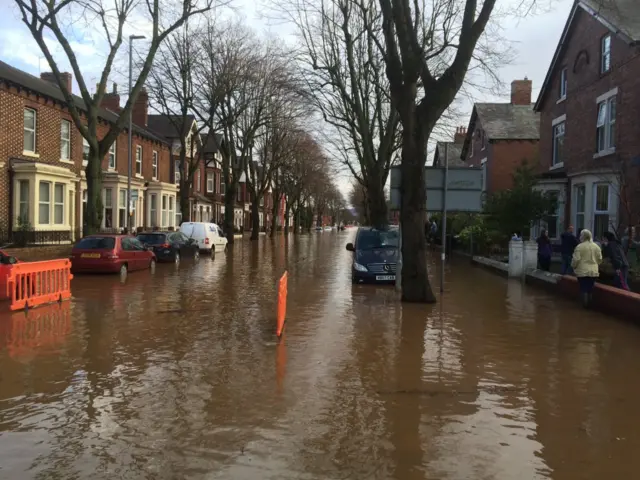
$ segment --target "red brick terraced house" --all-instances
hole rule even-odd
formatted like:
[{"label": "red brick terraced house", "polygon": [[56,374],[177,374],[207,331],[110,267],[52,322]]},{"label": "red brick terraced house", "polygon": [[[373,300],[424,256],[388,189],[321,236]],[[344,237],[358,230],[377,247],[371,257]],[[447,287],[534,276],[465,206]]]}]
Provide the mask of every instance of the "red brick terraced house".
[{"label": "red brick terraced house", "polygon": [[201,142],[204,159],[203,180],[204,178],[204,193],[207,198],[213,205],[212,220],[219,225],[223,225],[224,221],[224,191],[225,185],[222,176],[221,164],[222,158],[220,149],[222,145],[223,139],[222,135],[211,133],[201,134]]},{"label": "red brick terraced house", "polygon": [[[26,225],[35,232],[35,243],[48,243],[55,237],[58,242],[73,241],[80,235],[86,203],[86,185],[84,169],[88,154],[88,146],[75,127],[67,108],[61,90],[52,81],[52,73],[44,73],[38,78],[0,61],[0,230],[8,240],[20,224]],[[146,92],[142,92],[133,109],[134,126],[132,143],[133,159],[132,197],[136,198],[132,213],[134,227],[162,226],[166,228],[174,226],[177,189],[171,181],[168,144],[146,127]],[[103,229],[119,230],[127,226],[126,199],[127,195],[128,147],[127,131],[123,129],[110,151],[103,160]],[[99,129],[99,135],[104,135],[112,123],[116,121],[119,109],[119,98],[115,85],[114,91],[106,95],[100,117],[104,123]],[[72,83],[72,74],[63,73],[70,90]],[[84,106],[82,98],[73,96],[80,111]]]},{"label": "red brick terraced house", "polygon": [[579,0],[574,4],[565,26],[535,107],[541,118],[540,153],[540,188],[557,194],[560,205],[558,214],[541,225],[553,231],[560,231],[572,223],[577,230],[584,228],[591,230],[598,240],[608,230],[621,232],[623,226],[636,224],[640,219],[640,43],[640,6],[636,0]]},{"label": "red brick terraced house", "polygon": [[466,127],[458,127],[454,135],[454,141],[447,142],[443,141],[437,142],[432,163],[433,167],[445,167],[445,151],[448,162],[447,161],[448,166],[455,167],[467,166],[468,164],[461,159],[462,149],[464,145],[466,137]]},{"label": "red brick terraced house", "polygon": [[511,83],[511,101],[507,103],[475,103],[461,153],[461,158],[470,166],[483,167],[483,190],[488,194],[498,191],[511,188],[513,175],[516,169],[526,160],[532,165],[537,164],[539,137],[539,114],[534,111],[531,101],[532,89],[532,82],[526,78],[522,80],[516,80]]}]

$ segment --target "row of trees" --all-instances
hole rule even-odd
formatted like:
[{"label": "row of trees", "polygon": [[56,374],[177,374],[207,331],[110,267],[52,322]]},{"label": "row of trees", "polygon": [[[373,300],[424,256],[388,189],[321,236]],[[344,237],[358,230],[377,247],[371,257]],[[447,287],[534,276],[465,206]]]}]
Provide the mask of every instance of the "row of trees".
[{"label": "row of trees", "polygon": [[[259,230],[259,206],[269,188],[273,190],[274,202],[271,231],[275,232],[280,196],[287,197],[286,212],[297,214],[303,205],[313,206],[319,215],[342,198],[332,181],[329,161],[307,126],[307,87],[294,66],[295,59],[291,50],[274,38],[261,38],[239,21],[217,22],[212,9],[223,4],[214,0],[174,0],[167,2],[140,2],[132,0],[94,0],[90,2],[30,0],[14,0],[27,26],[43,52],[64,95],[76,127],[91,146],[86,173],[88,194],[86,222],[88,234],[100,228],[103,209],[101,191],[102,178],[101,161],[125,125],[137,96],[144,86],[149,92],[152,108],[165,115],[179,134],[178,163],[180,171],[180,205],[183,220],[190,219],[189,194],[195,172],[205,159],[202,146],[215,139],[221,154],[222,179],[225,184],[225,229],[233,243],[234,207],[240,180],[244,179],[252,204],[252,238],[257,238]],[[125,38],[124,30],[134,19],[152,26],[147,53],[136,64],[137,78],[117,121],[104,136],[98,137],[99,108],[105,93],[108,79],[115,68],[117,55]],[[69,25],[79,26],[79,22],[101,26],[108,51],[95,94],[91,94],[71,45]],[[76,102],[61,77],[60,69],[47,41],[52,35],[61,47],[72,69],[82,97],[82,105]]]}]

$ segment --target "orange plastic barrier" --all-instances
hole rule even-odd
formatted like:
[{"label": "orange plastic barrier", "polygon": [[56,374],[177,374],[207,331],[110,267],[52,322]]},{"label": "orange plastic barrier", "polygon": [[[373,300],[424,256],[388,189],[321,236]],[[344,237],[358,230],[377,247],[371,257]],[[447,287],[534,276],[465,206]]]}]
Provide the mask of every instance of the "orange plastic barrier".
[{"label": "orange plastic barrier", "polygon": [[73,277],[70,271],[71,263],[69,259],[46,261],[18,263],[11,266],[7,279],[7,295],[11,301],[10,310],[19,310],[71,298],[70,282]]},{"label": "orange plastic barrier", "polygon": [[281,337],[284,327],[286,314],[287,292],[287,284],[288,274],[285,270],[285,272],[279,280],[278,283],[278,296],[277,319],[277,328],[276,333],[278,337]]}]

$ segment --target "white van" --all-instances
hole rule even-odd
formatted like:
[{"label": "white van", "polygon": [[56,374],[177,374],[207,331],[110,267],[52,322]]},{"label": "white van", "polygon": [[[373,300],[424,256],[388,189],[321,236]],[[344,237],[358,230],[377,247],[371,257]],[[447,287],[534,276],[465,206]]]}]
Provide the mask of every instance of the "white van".
[{"label": "white van", "polygon": [[228,240],[224,235],[221,229],[215,223],[193,222],[183,222],[180,227],[180,232],[187,236],[189,238],[196,240],[201,250],[213,253],[218,252],[222,252],[226,250]]}]

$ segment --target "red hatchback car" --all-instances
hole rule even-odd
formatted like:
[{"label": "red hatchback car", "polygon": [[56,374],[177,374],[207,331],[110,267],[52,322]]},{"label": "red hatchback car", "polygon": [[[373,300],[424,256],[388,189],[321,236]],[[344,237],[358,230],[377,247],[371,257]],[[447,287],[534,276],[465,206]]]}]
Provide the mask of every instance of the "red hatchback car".
[{"label": "red hatchback car", "polygon": [[156,264],[156,256],[152,251],[148,251],[144,245],[134,237],[129,235],[91,235],[83,238],[73,247],[70,259],[72,263],[71,270],[75,273],[118,273],[125,274],[129,271],[148,269]]}]

